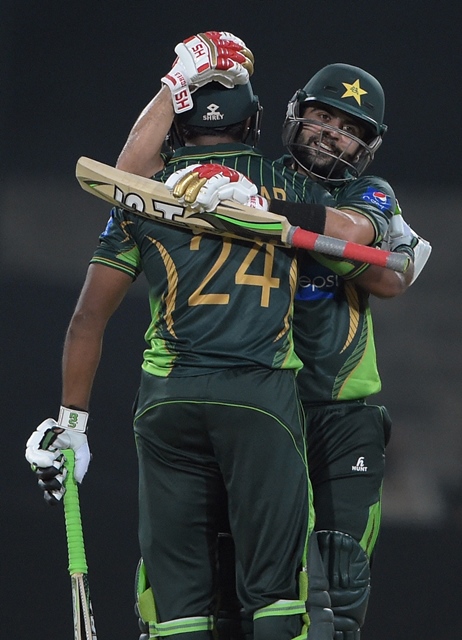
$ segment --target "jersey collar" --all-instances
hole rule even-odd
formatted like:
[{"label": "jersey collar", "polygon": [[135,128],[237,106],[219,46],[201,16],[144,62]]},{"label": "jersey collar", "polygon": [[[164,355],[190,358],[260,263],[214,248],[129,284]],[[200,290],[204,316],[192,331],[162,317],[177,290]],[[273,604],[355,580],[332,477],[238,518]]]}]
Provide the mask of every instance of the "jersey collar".
[{"label": "jersey collar", "polygon": [[180,158],[183,159],[199,159],[202,157],[207,157],[209,162],[214,156],[222,158],[225,156],[229,157],[234,156],[244,156],[244,155],[261,157],[262,153],[258,149],[242,143],[222,143],[215,145],[182,147],[175,150],[172,157],[173,160]]}]

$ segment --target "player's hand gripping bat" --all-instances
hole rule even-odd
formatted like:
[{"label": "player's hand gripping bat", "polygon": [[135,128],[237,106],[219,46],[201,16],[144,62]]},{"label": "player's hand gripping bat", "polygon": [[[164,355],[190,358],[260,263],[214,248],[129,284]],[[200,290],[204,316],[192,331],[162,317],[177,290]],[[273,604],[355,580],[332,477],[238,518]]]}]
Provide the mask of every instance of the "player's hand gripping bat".
[{"label": "player's hand gripping bat", "polygon": [[78,486],[74,477],[74,452],[71,448],[63,450],[66,460],[66,467],[68,472],[64,481],[66,490],[63,498],[69,563],[68,568],[71,578],[72,602],[74,629],[74,640],[97,640],[96,632],[89,587],[88,574],[81,519],[78,490]]},{"label": "player's hand gripping bat", "polygon": [[162,183],[126,172],[86,157],[81,157],[76,164],[76,177],[84,190],[115,205],[146,217],[199,231],[214,233],[246,239],[257,239],[279,245],[316,251],[328,255],[384,267],[404,273],[411,262],[407,255],[383,250],[307,231],[291,225],[284,216],[249,207],[233,201],[224,201],[212,213],[198,213],[180,204],[177,200]]}]

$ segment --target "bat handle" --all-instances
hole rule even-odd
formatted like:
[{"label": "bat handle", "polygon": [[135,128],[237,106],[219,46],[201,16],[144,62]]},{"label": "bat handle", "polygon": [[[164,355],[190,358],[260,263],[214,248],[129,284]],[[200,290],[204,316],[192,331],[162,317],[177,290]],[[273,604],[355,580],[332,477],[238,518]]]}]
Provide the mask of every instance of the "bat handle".
[{"label": "bat handle", "polygon": [[287,242],[293,246],[308,250],[313,250],[327,255],[366,263],[387,268],[403,273],[406,271],[410,263],[410,258],[405,254],[399,253],[395,253],[360,244],[322,235],[296,227],[291,227],[286,234]]},{"label": "bat handle", "polygon": [[68,569],[71,576],[77,573],[84,574],[88,573],[84,543],[79,501],[78,486],[74,476],[74,465],[75,467],[74,452],[71,448],[63,451],[66,461],[65,465],[68,471],[64,483],[66,491],[63,499],[69,563]]},{"label": "bat handle", "polygon": [[398,253],[390,252],[389,256],[387,256],[386,267],[395,271],[403,273],[406,271],[410,264],[410,259],[408,255],[402,253]]}]

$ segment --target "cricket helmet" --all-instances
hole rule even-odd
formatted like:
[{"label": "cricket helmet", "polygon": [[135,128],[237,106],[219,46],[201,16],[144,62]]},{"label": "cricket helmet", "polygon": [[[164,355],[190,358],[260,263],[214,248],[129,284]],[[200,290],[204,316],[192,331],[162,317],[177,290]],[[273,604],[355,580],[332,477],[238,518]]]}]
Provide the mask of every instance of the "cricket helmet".
[{"label": "cricket helmet", "polygon": [[196,90],[193,94],[194,105],[192,109],[175,116],[176,125],[210,128],[219,130],[244,121],[250,116],[251,120],[249,133],[246,137],[251,137],[253,145],[256,145],[259,137],[262,108],[250,82],[243,85],[237,85],[232,88],[227,88],[217,82],[211,82]]},{"label": "cricket helmet", "polygon": [[[286,116],[283,126],[283,142],[297,163],[318,179],[334,182],[342,182],[358,177],[372,161],[375,153],[382,142],[382,138],[387,129],[383,121],[384,117],[385,101],[383,89],[375,77],[358,67],[342,63],[334,63],[326,66],[316,73],[303,88],[297,91],[288,104]],[[296,142],[302,126],[314,122],[303,117],[304,110],[313,102],[334,107],[348,114],[358,121],[366,131],[362,139],[340,132],[359,144],[360,149],[353,158],[339,157],[334,170],[328,175],[316,174],[316,159],[312,167],[306,167],[297,158],[299,147],[305,146]],[[317,123],[325,131],[336,129],[330,125]]]}]

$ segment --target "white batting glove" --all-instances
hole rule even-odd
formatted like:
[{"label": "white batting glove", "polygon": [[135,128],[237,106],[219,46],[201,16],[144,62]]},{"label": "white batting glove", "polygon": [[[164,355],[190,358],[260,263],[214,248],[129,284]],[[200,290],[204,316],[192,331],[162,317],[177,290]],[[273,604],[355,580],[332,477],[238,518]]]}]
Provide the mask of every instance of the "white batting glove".
[{"label": "white batting glove", "polygon": [[43,490],[46,501],[52,504],[59,502],[65,493],[64,482],[67,472],[64,465],[65,461],[62,449],[73,449],[75,456],[74,476],[77,482],[81,483],[87,471],[91,457],[86,432],[88,413],[61,407],[58,421],[50,418],[43,421],[31,435],[26,444],[25,457],[31,465],[39,480],[39,486]]},{"label": "white batting glove", "polygon": [[409,253],[413,257],[414,269],[413,277],[409,286],[413,284],[423,269],[431,254],[432,248],[429,242],[417,234],[406,222],[400,214],[395,214],[392,218],[381,248],[392,251]]},{"label": "white batting glove", "polygon": [[268,210],[268,203],[263,197],[259,196],[257,187],[246,176],[239,172],[222,165],[209,163],[211,164],[193,165],[177,171],[170,176],[165,184],[174,197],[178,199],[180,203],[198,212],[213,212],[220,203],[225,200],[233,200],[246,205],[261,209]]},{"label": "white batting glove", "polygon": [[252,52],[246,47],[244,42],[229,32],[208,31],[191,37],[178,44],[174,49],[178,56],[169,73],[161,79],[162,83],[169,87],[172,94],[172,99],[175,112],[180,113],[190,110],[193,106],[192,93],[200,87],[212,81],[219,82],[228,88],[247,83],[253,72],[253,66],[254,60]]}]

